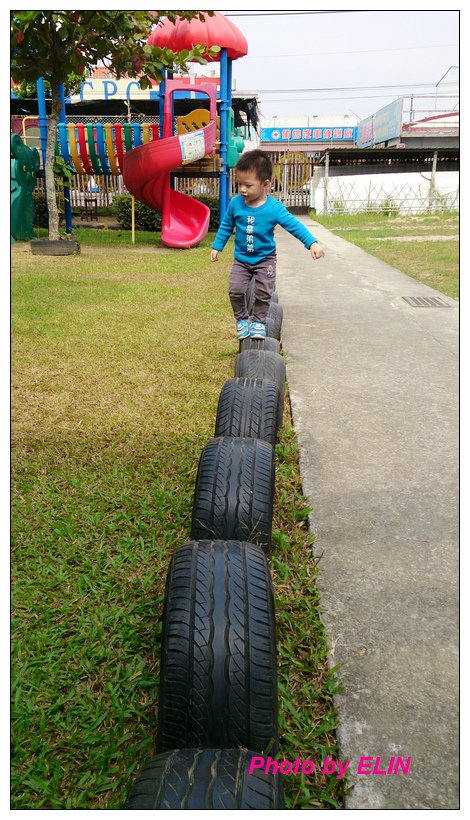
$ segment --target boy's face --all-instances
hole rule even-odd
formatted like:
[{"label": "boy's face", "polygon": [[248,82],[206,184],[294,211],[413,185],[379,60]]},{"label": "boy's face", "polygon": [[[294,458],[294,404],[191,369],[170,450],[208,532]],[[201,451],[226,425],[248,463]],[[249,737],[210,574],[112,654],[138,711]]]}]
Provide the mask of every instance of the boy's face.
[{"label": "boy's face", "polygon": [[261,181],[253,171],[237,171],[238,192],[242,195],[247,204],[254,205],[263,201],[266,197],[270,187],[270,180]]}]

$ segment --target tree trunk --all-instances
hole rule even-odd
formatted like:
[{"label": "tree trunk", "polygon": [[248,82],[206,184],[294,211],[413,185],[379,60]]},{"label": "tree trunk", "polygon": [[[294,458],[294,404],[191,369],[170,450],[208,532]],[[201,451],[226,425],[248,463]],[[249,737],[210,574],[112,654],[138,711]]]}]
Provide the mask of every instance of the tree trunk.
[{"label": "tree trunk", "polygon": [[59,88],[59,84],[55,83],[51,83],[52,91],[52,98],[51,113],[48,122],[45,171],[45,186],[49,225],[49,240],[57,240],[60,238],[59,233],[59,217],[55,186],[55,179],[53,170],[55,158],[55,147],[57,135],[57,130],[61,108]]}]

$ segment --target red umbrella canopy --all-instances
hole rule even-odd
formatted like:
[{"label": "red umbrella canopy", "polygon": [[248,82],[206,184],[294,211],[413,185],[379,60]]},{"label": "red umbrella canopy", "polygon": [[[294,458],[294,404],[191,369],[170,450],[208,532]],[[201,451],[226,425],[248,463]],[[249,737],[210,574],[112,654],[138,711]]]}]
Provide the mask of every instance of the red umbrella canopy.
[{"label": "red umbrella canopy", "polygon": [[[216,46],[227,49],[228,58],[235,59],[245,56],[248,52],[248,45],[246,39],[236,26],[219,12],[215,11],[213,17],[205,13],[203,22],[197,18],[190,20],[178,19],[175,24],[166,19],[160,22],[148,39],[148,45],[168,48],[176,52],[184,50],[190,50],[193,46],[203,44],[209,47]],[[206,58],[211,62],[220,60],[220,51],[216,57]]]}]

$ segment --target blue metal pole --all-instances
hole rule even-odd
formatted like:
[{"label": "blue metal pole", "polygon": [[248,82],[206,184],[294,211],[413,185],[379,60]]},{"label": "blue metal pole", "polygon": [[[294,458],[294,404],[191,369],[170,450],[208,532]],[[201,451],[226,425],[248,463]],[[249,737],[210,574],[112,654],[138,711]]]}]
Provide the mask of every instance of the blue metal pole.
[{"label": "blue metal pole", "polygon": [[228,63],[227,48],[221,49],[220,68],[220,94],[221,98],[219,116],[220,114],[220,144],[219,199],[219,220],[222,221],[228,207],[228,203],[226,179],[227,169],[227,134],[228,94],[227,90],[228,68]]},{"label": "blue metal pole", "polygon": [[231,58],[228,59],[227,74],[227,93],[228,107],[232,107],[232,74],[233,62]]},{"label": "blue metal pole", "polygon": [[[227,115],[227,120],[229,115],[229,111],[232,107],[232,72],[233,62],[231,58],[229,58],[227,68],[227,108],[228,106]],[[228,166],[226,169],[226,178],[225,182],[226,190],[226,196],[227,208],[230,198],[230,177],[231,171]],[[227,133],[227,143],[231,135]]]},{"label": "blue metal pole", "polygon": [[45,99],[44,80],[43,78],[38,78],[36,85],[37,89],[39,121],[41,145],[41,149],[43,164],[43,168],[45,168],[46,160],[47,134],[47,119]]},{"label": "blue metal pole", "polygon": [[[64,204],[66,228],[66,233],[70,235],[73,231],[73,222],[71,201],[70,192],[70,186],[64,183],[63,189],[64,191]],[[65,101],[64,86],[62,82],[60,85],[60,100],[62,104],[59,118],[59,122],[65,125],[66,123]],[[67,159],[64,155],[64,160],[67,161]]]},{"label": "blue metal pole", "polygon": [[[41,149],[44,178],[44,184],[45,182],[46,154],[47,144],[47,118],[45,96],[44,80],[41,76],[36,82],[38,105],[38,114],[40,133]],[[47,219],[49,219],[47,204],[47,195],[45,198],[45,207]]]}]

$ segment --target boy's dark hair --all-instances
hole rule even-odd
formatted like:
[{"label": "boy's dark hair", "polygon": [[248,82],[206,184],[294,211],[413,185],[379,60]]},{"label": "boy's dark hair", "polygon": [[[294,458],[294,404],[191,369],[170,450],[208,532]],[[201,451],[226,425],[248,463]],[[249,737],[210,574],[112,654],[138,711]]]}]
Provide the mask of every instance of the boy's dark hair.
[{"label": "boy's dark hair", "polygon": [[260,181],[271,180],[273,171],[272,163],[268,155],[263,151],[259,149],[255,149],[242,154],[236,164],[235,171],[253,171],[258,179]]}]

